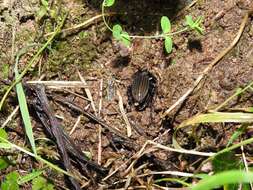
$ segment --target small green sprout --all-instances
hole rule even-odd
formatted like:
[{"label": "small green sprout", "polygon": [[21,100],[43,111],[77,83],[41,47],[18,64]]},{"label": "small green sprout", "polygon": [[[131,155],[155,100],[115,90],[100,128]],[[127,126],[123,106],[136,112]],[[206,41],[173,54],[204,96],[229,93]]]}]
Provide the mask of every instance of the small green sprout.
[{"label": "small green sprout", "polygon": [[167,53],[171,53],[173,48],[173,43],[172,36],[175,35],[182,33],[187,31],[194,30],[200,34],[203,34],[204,30],[200,25],[201,25],[202,19],[203,18],[199,17],[194,21],[191,16],[186,16],[186,25],[187,26],[182,29],[175,32],[171,32],[171,23],[168,17],[166,16],[162,16],[160,23],[161,25],[162,33],[157,35],[151,36],[132,36],[130,35],[122,29],[121,25],[117,24],[115,25],[111,28],[107,22],[106,23],[105,14],[105,7],[110,7],[114,5],[115,4],[115,0],[104,0],[102,4],[102,10],[103,20],[106,26],[112,33],[114,38],[122,43],[126,46],[129,47],[131,44],[131,38],[153,39],[157,39],[160,38],[164,39],[164,43],[165,49]]},{"label": "small green sprout", "polygon": [[117,40],[122,42],[125,46],[129,47],[131,45],[130,38],[129,34],[127,32],[123,31],[121,26],[119,24],[115,24],[117,25],[114,25],[112,30],[113,34],[113,37]]},{"label": "small green sprout", "polygon": [[191,29],[196,31],[200,34],[203,34],[204,33],[204,29],[203,28],[202,29],[200,25],[202,21],[202,17],[198,17],[195,21],[193,21],[192,16],[187,15],[186,18],[186,23]]},{"label": "small green sprout", "polygon": [[165,41],[165,49],[167,53],[171,53],[173,46],[173,44],[172,37],[168,35],[171,31],[171,24],[169,18],[166,16],[162,16],[161,21],[161,26]]},{"label": "small green sprout", "polygon": [[114,5],[115,1],[116,0],[104,0],[103,2],[103,6],[108,7],[110,7]]}]

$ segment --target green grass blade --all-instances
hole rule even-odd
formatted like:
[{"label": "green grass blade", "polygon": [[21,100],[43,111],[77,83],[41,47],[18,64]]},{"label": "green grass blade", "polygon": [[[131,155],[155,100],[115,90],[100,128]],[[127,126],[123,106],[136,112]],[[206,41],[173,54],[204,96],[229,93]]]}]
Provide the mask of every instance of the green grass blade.
[{"label": "green grass blade", "polygon": [[230,170],[232,171],[227,171],[213,175],[214,176],[207,177],[199,182],[199,183],[193,186],[192,186],[191,190],[208,190],[219,187],[220,186],[229,184],[248,183],[253,182],[253,172],[248,172],[237,170]]},{"label": "green grass blade", "polygon": [[36,170],[38,171],[34,171],[26,175],[19,178],[18,180],[18,184],[21,185],[29,181],[30,181],[39,176],[43,173],[44,170]]},{"label": "green grass blade", "polygon": [[215,113],[210,113],[197,115],[191,118],[184,122],[183,123],[184,126],[197,124],[200,123],[211,123],[224,122],[222,123],[229,122],[244,123],[253,122],[253,114],[251,113],[235,112],[237,113],[221,112],[213,112]]},{"label": "green grass blade", "polygon": [[248,123],[253,122],[253,114],[251,113],[238,112],[234,113],[226,112],[212,112],[214,113],[201,114],[194,116],[183,122],[178,126],[173,134],[173,146],[176,148],[181,148],[179,144],[176,139],[176,137],[178,130],[186,127],[201,123],[219,123],[217,122],[224,123],[228,122],[233,123],[233,122],[238,123]]},{"label": "green grass blade", "polygon": [[32,149],[35,155],[36,153],[37,155],[36,150],[35,142],[32,129],[32,126],[29,113],[26,99],[22,84],[21,83],[17,83],[16,88],[18,99],[19,104],[22,118],[24,125],[26,134],[28,138],[31,145]]},{"label": "green grass blade", "polygon": [[[23,87],[21,82],[18,82],[16,85],[16,91],[18,99],[20,110],[21,114],[25,129],[26,134],[28,138],[33,151],[36,156],[36,150],[35,142],[33,134],[31,121],[30,116],[28,109],[27,103]],[[15,75],[15,79],[17,80],[19,76],[18,69],[18,64],[19,58],[20,56],[18,55],[16,59],[16,61],[14,69]]]},{"label": "green grass blade", "polygon": [[244,125],[242,126],[233,133],[228,142],[226,146],[227,147],[231,146],[236,139],[237,139],[246,131],[247,127],[248,126]]},{"label": "green grass blade", "polygon": [[74,176],[70,173],[62,169],[50,162],[37,155],[36,155],[29,151],[24,148],[12,143],[9,141],[5,139],[0,136],[0,142],[2,142],[8,144],[12,148],[14,148],[28,155],[33,157],[37,160],[42,162],[47,165],[51,168],[56,170],[57,171],[66,175],[74,178],[80,180],[75,176]]}]

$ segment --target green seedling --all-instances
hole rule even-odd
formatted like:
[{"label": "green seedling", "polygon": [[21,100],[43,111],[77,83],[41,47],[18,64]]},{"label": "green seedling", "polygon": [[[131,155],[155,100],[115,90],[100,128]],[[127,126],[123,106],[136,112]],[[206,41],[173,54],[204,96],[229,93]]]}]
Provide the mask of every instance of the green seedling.
[{"label": "green seedling", "polygon": [[40,176],[42,174],[43,170],[37,170],[39,171],[34,171],[24,176],[20,176],[18,172],[14,171],[9,173],[6,175],[4,180],[1,184],[1,190],[18,190],[23,189],[19,186],[22,186],[24,184],[29,182],[30,180],[32,183],[32,190],[52,190],[54,189],[54,185],[48,182],[44,177]]},{"label": "green seedling", "polygon": [[103,20],[106,26],[112,33],[114,38],[122,43],[126,46],[129,47],[131,44],[131,39],[137,38],[148,39],[156,39],[160,38],[164,39],[164,46],[167,53],[171,53],[173,49],[173,40],[172,35],[177,35],[184,32],[193,30],[200,34],[203,34],[204,30],[201,26],[202,19],[203,18],[199,17],[195,20],[190,16],[188,15],[186,16],[185,21],[186,26],[180,30],[179,30],[175,32],[171,32],[171,23],[168,17],[166,16],[162,16],[161,19],[160,23],[162,31],[161,34],[156,35],[152,36],[133,36],[129,35],[126,31],[123,30],[120,24],[117,24],[112,27],[110,27],[105,18],[105,7],[110,7],[114,5],[115,4],[115,0],[104,0],[102,4],[102,10]]},{"label": "green seedling", "polygon": [[40,176],[38,177],[33,179],[32,184],[32,190],[53,190],[55,189],[53,184],[49,183],[46,179]]},{"label": "green seedling", "polygon": [[38,9],[36,16],[36,18],[39,22],[43,17],[47,16],[51,16],[50,17],[55,19],[56,21],[57,19],[57,12],[55,10],[51,9],[50,8],[48,0],[42,0],[40,1],[41,5],[39,8],[39,11]]}]

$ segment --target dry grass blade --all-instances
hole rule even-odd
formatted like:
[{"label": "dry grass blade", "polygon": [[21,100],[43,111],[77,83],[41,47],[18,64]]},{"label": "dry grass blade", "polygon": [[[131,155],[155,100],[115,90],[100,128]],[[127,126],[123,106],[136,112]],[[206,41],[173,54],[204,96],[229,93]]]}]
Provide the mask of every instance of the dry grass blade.
[{"label": "dry grass blade", "polygon": [[215,113],[210,113],[197,115],[183,122],[178,128],[181,128],[190,125],[192,125],[200,123],[210,123],[225,122],[229,122],[244,123],[253,122],[253,114],[251,113],[235,112],[237,113],[221,112],[213,112]]},{"label": "dry grass blade", "polygon": [[18,112],[19,108],[19,106],[16,106],[16,107],[12,112],[7,118],[3,124],[2,123],[1,128],[4,128],[12,119],[16,114]]},{"label": "dry grass blade", "polygon": [[[90,102],[91,102],[91,106],[93,109],[96,116],[97,116],[97,110],[96,110],[94,102],[92,96],[91,92],[90,92],[89,88],[86,87],[85,90],[86,93],[88,98],[89,98]],[[87,85],[87,83],[78,70],[77,70],[79,77],[84,85]]]},{"label": "dry grass blade", "polygon": [[79,116],[78,117],[74,125],[69,134],[72,135],[75,130],[80,123],[81,119],[81,115]]},{"label": "dry grass blade", "polygon": [[209,152],[201,152],[192,150],[178,149],[173,148],[165,146],[161,144],[149,140],[148,142],[147,140],[148,144],[150,144],[154,145],[154,148],[157,148],[162,149],[168,151],[181,153],[194,155],[203,156],[207,156],[207,157],[215,155],[215,153]]},{"label": "dry grass blade", "polygon": [[30,84],[42,84],[49,88],[66,88],[64,87],[69,88],[87,88],[88,86],[89,85],[85,85],[83,82],[77,81],[28,81],[25,83]]},{"label": "dry grass blade", "polygon": [[183,177],[193,177],[194,175],[193,173],[189,173],[176,171],[152,171],[148,174],[151,175],[173,175]]},{"label": "dry grass blade", "polygon": [[[97,15],[80,24],[76,25],[72,27],[68,28],[62,30],[61,33],[64,33],[74,31],[82,28],[87,27],[93,23],[93,22],[102,18],[104,16],[101,14],[99,15]],[[50,33],[48,33],[43,36],[46,37],[47,37],[53,34],[52,32]],[[110,16],[114,14],[112,13],[108,14],[106,14],[106,16]]]},{"label": "dry grass blade", "polygon": [[132,134],[132,131],[130,123],[127,117],[126,113],[124,109],[122,96],[121,95],[119,91],[117,89],[117,93],[119,100],[119,105],[120,111],[125,122],[126,123],[127,135],[129,138]]},{"label": "dry grass blade", "polygon": [[[248,174],[249,173],[249,169],[248,164],[244,150],[244,146],[241,146],[242,155],[242,159],[244,164],[245,170]],[[251,190],[253,189],[253,187],[252,182],[249,183],[250,185]]]}]

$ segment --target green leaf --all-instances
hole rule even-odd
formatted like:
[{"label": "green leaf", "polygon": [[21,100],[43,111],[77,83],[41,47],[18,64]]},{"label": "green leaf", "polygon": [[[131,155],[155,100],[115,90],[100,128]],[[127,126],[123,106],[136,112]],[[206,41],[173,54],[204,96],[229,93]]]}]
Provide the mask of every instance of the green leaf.
[{"label": "green leaf", "polygon": [[218,187],[223,185],[232,184],[246,183],[253,182],[253,172],[248,172],[237,170],[229,170],[231,171],[227,171],[216,174],[207,178],[205,178],[195,185],[192,186],[191,190],[210,190]]},{"label": "green leaf", "polygon": [[40,8],[36,14],[36,17],[38,18],[36,18],[39,22],[47,13],[47,9],[43,6],[41,7]]},{"label": "green leaf", "polygon": [[7,78],[8,76],[9,70],[9,66],[10,68],[9,64],[3,64],[2,70],[3,78]]},{"label": "green leaf", "polygon": [[229,151],[216,156],[214,158],[212,161],[213,169],[214,167],[214,172],[216,173],[228,170],[239,169],[240,164],[240,160],[238,160],[234,153],[230,151]]},{"label": "green leaf", "polygon": [[249,107],[248,110],[248,112],[253,112],[253,107]]},{"label": "green leaf", "polygon": [[252,113],[234,112],[212,112],[214,113],[200,114],[195,116],[185,121],[181,124],[181,126],[185,126],[194,125],[200,123],[216,123],[221,122],[226,123],[224,122],[242,123],[246,123],[253,122],[253,115]]},{"label": "green leaf", "polygon": [[17,180],[19,176],[19,174],[15,171],[16,172],[12,172],[8,174],[5,176],[5,180],[1,185],[1,190],[19,190],[19,186],[17,182]]},{"label": "green leaf", "polygon": [[121,37],[122,37],[121,40],[124,45],[128,47],[131,45],[131,42],[129,34],[126,32],[122,32]]},{"label": "green leaf", "polygon": [[166,16],[162,16],[161,21],[161,26],[163,33],[169,33],[171,30],[171,24],[169,18]]},{"label": "green leaf", "polygon": [[241,95],[242,89],[243,88],[238,87],[240,88],[237,88],[235,93],[236,93],[237,96]]},{"label": "green leaf", "polygon": [[83,39],[87,37],[88,36],[88,32],[84,31],[82,31],[78,34],[80,39]]},{"label": "green leaf", "polygon": [[115,2],[115,0],[104,0],[103,5],[103,6],[107,7],[111,7]]},{"label": "green leaf", "polygon": [[[8,136],[5,130],[1,128],[0,129],[0,137],[6,140],[7,140]],[[1,139],[0,142],[2,142]]]},{"label": "green leaf", "polygon": [[192,18],[192,16],[186,15],[185,19],[186,17],[186,24],[192,28],[194,26],[194,22]]},{"label": "green leaf", "polygon": [[32,184],[32,190],[54,190],[54,186],[50,183],[48,183],[46,179],[42,177],[39,176],[39,177],[33,179]]},{"label": "green leaf", "polygon": [[[25,131],[31,145],[33,151],[35,155],[37,154],[36,151],[35,142],[32,129],[32,126],[28,109],[26,98],[23,87],[21,82],[20,82],[16,84],[16,90],[21,114],[25,129]],[[16,62],[14,69],[16,81],[19,76],[17,65],[18,61],[18,56]]]},{"label": "green leaf", "polygon": [[12,147],[10,144],[6,143],[0,143],[0,149],[11,149]]},{"label": "green leaf", "polygon": [[167,53],[171,53],[173,45],[172,38],[170,36],[166,36],[165,39],[165,49]]},{"label": "green leaf", "polygon": [[195,20],[197,21],[193,21],[192,17],[188,15],[186,17],[186,24],[192,29],[196,31],[200,34],[203,34],[204,30],[204,29],[200,27],[200,25],[202,21],[202,17],[199,17]]},{"label": "green leaf", "polygon": [[6,158],[8,157],[1,157],[0,160],[0,170],[6,169],[10,164],[8,159]]},{"label": "green leaf", "polygon": [[48,1],[46,0],[41,0],[42,5],[46,8],[48,8]]},{"label": "green leaf", "polygon": [[33,171],[33,172],[19,178],[18,180],[18,184],[21,185],[29,181],[34,179],[35,178],[39,176],[43,173],[43,170],[36,170],[38,171]]},{"label": "green leaf", "polygon": [[121,40],[122,36],[121,35],[122,31],[122,27],[119,25],[117,24],[113,26],[113,37],[117,40]]},{"label": "green leaf", "polygon": [[247,126],[246,125],[242,125],[241,127],[235,130],[235,133],[234,131],[228,142],[226,146],[227,147],[231,146],[235,140],[239,138],[246,130]]}]

